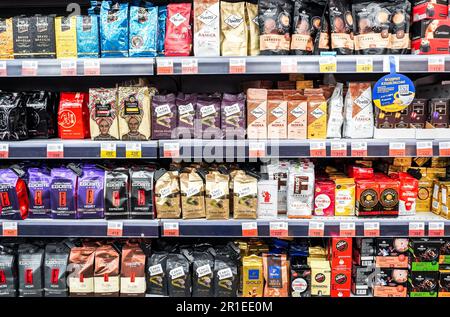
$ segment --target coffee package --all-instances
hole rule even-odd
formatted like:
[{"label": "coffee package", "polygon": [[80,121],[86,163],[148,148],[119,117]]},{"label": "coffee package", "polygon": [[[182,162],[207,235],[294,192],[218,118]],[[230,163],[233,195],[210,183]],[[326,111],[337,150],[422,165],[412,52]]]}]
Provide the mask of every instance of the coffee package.
[{"label": "coffee package", "polygon": [[229,255],[221,254],[217,254],[214,259],[214,284],[213,282],[214,297],[236,297],[239,281],[239,275],[238,268],[236,263]]},{"label": "coffee package", "polygon": [[307,135],[308,139],[325,139],[327,136],[327,102],[323,96],[316,95],[308,96],[308,108],[307,123],[308,121]]},{"label": "coffee package", "polygon": [[429,118],[428,122],[435,128],[446,128],[449,126],[450,104],[450,99],[446,98],[432,98],[429,103]]},{"label": "coffee package", "polygon": [[53,16],[45,16],[37,15],[28,19],[31,23],[34,31],[32,41],[33,39],[33,54],[35,58],[56,58],[55,33],[55,20]]},{"label": "coffee package", "polygon": [[220,99],[215,96],[200,95],[197,100],[197,108],[196,119],[195,136],[196,138],[211,139],[219,139],[223,137],[222,131],[220,128],[221,118],[220,103]]},{"label": "coffee package", "polygon": [[89,125],[88,97],[86,93],[60,93],[60,100],[58,112],[58,136],[62,139],[83,139],[89,137]]},{"label": "coffee package", "polygon": [[259,32],[258,9],[258,5],[254,3],[247,2],[245,3],[246,13],[246,20],[248,31],[248,51],[247,56],[258,56],[260,53]]},{"label": "coffee package", "polygon": [[165,56],[189,56],[192,49],[192,40],[191,17],[192,3],[171,3],[167,5],[166,33],[164,45],[165,52]]},{"label": "coffee package", "polygon": [[129,182],[129,175],[127,170],[122,168],[117,168],[117,169],[106,171],[105,176],[105,218],[110,219],[127,219],[129,214],[128,210]]},{"label": "coffee package", "polygon": [[236,3],[222,1],[220,2],[221,30],[221,52],[222,56],[247,56],[247,43],[248,45],[247,36],[248,36],[247,25],[245,19],[245,2],[234,2]]},{"label": "coffee package", "polygon": [[290,165],[288,161],[280,161],[280,162],[272,164],[267,165],[267,173],[270,179],[277,180],[278,184],[278,195],[277,193],[278,199],[277,206],[279,214],[286,214],[287,210],[287,185],[289,166]]},{"label": "coffee package", "polygon": [[233,180],[233,215],[234,219],[257,219],[257,196],[258,192],[257,185],[257,180],[255,177],[242,173],[236,175]]},{"label": "coffee package", "polygon": [[247,135],[248,139],[267,139],[267,89],[247,89]]},{"label": "coffee package", "polygon": [[360,83],[350,82],[348,90],[345,100],[344,113],[345,120],[344,125],[344,137],[349,138],[373,138],[374,115],[373,112],[371,83]]},{"label": "coffee package", "polygon": [[28,176],[29,204],[29,218],[51,218],[51,180],[52,180],[49,169],[44,168],[29,168],[27,172]]},{"label": "coffee package", "polygon": [[180,174],[180,189],[181,199],[182,213],[183,219],[188,219],[205,218],[205,192],[204,183],[202,178],[194,169],[190,172],[184,172]]},{"label": "coffee package", "polygon": [[307,98],[303,96],[298,92],[286,93],[287,105],[287,139],[306,139],[307,133],[307,117],[308,105]]},{"label": "coffee package", "polygon": [[315,187],[314,206],[314,216],[334,216],[335,204],[335,183],[332,181],[323,180],[325,181],[316,181]]},{"label": "coffee package", "polygon": [[93,140],[119,140],[118,106],[116,101],[117,95],[117,89],[90,88],[89,93],[90,135]]},{"label": "coffee package", "polygon": [[421,129],[425,128],[428,113],[428,100],[426,99],[420,99],[416,98],[416,100],[415,98],[410,106],[411,110],[410,123],[410,127],[412,128],[416,128]]},{"label": "coffee package", "polygon": [[0,18],[0,59],[4,60],[7,59],[12,59],[13,57],[14,52],[13,29],[13,19],[11,18]]},{"label": "coffee package", "polygon": [[60,168],[53,168],[51,171],[51,212],[52,218],[71,219],[76,219],[76,199],[77,175],[70,169],[62,167]]},{"label": "coffee package", "polygon": [[220,8],[218,0],[194,0],[194,55],[197,56],[220,56]]},{"label": "coffee package", "polygon": [[120,276],[120,296],[135,297],[144,297],[145,295],[146,286],[145,267],[146,257],[142,249],[137,245],[125,245],[122,249]]},{"label": "coffee package", "polygon": [[119,87],[118,92],[119,114],[119,129],[121,137],[120,139],[126,141],[140,141],[149,140],[151,132],[150,113],[150,92],[148,87]]},{"label": "coffee package", "polygon": [[[177,114],[178,112],[176,129],[177,129],[176,135],[180,138],[193,138],[194,134],[195,121],[195,117],[197,104],[197,94],[185,94],[180,92],[177,96],[176,100]],[[172,111],[170,115],[173,115]]]},{"label": "coffee package", "polygon": [[13,18],[13,52],[14,59],[33,58],[33,35],[32,18],[24,16],[17,16]]},{"label": "coffee package", "polygon": [[342,127],[344,120],[343,112],[344,108],[343,95],[343,83],[337,83],[332,95],[328,102],[328,111],[327,134],[327,138],[342,138],[342,132],[341,134]]},{"label": "coffee package", "polygon": [[70,269],[68,277],[68,281],[70,296],[85,297],[89,297],[94,295],[94,273],[95,247],[85,247],[73,247],[70,252],[69,260],[69,264]]},{"label": "coffee package", "polygon": [[278,180],[260,180],[258,183],[258,196],[257,217],[260,219],[272,219],[277,218],[278,214]]},{"label": "coffee package", "polygon": [[315,184],[314,165],[311,163],[303,163],[300,165],[294,165],[289,167],[287,189],[287,214],[289,218],[310,218],[314,207],[313,203],[314,195],[314,182]]},{"label": "coffee package", "polygon": [[44,270],[44,295],[47,297],[66,297],[68,293],[68,287],[66,278],[67,276],[67,268],[69,259],[69,255],[70,251],[68,247],[61,243],[52,243],[46,245],[45,249]]},{"label": "coffee package", "polygon": [[213,290],[214,274],[214,257],[207,251],[202,252],[200,251],[194,251],[192,254],[193,259],[192,268],[192,297],[212,297],[214,289]]},{"label": "coffee package", "polygon": [[19,293],[19,297],[42,297],[44,293],[43,272],[44,254],[44,250],[37,245],[27,244],[20,244],[18,250],[18,264],[19,284],[18,289]]},{"label": "coffee package", "polygon": [[292,257],[291,260],[290,278],[291,292],[290,292],[292,297],[311,297],[311,268],[307,264],[303,262],[301,257]]},{"label": "coffee package", "polygon": [[211,172],[206,175],[205,197],[206,213],[206,218],[210,220],[225,220],[229,218],[230,211],[229,194],[229,175],[225,175],[218,172]]},{"label": "coffee package", "polygon": [[25,96],[21,93],[14,93],[0,92],[0,140],[7,141],[15,141],[28,139],[27,114]]},{"label": "coffee package", "polygon": [[28,133],[30,138],[51,138],[56,136],[56,119],[55,115],[56,111],[55,106],[55,96],[48,92],[42,91],[39,91],[26,94],[27,125],[28,127]]},{"label": "coffee package", "polygon": [[180,189],[178,179],[178,172],[174,171],[168,171],[156,180],[155,187],[155,203],[157,218],[170,218],[180,218],[181,213],[180,194]]},{"label": "coffee package", "polygon": [[329,4],[330,19],[331,25],[331,46],[332,50],[337,52],[337,54],[342,55],[349,55],[353,54],[354,49],[353,32],[353,18],[352,14],[350,1],[346,0],[331,0]]},{"label": "coffee package", "polygon": [[373,297],[407,297],[408,270],[404,269],[383,268],[376,271],[375,280],[373,287]]},{"label": "coffee package", "polygon": [[56,17],[55,20],[56,51],[57,58],[77,58],[77,45],[76,22],[76,15],[71,17]]},{"label": "coffee package", "polygon": [[283,90],[268,90],[267,115],[267,135],[269,139],[287,139],[287,103],[284,99]]},{"label": "coffee package", "polygon": [[153,295],[168,296],[168,285],[167,281],[168,277],[168,273],[166,270],[166,264],[168,253],[166,252],[160,252],[156,251],[149,258],[147,262],[147,293]]},{"label": "coffee package", "polygon": [[242,270],[243,278],[243,290],[242,297],[263,297],[264,291],[264,279],[263,262],[263,258],[259,256],[252,254],[254,255],[247,256],[243,258],[243,266]]},{"label": "coffee package", "polygon": [[191,297],[191,283],[190,264],[187,258],[182,254],[170,253],[167,257],[166,267],[166,271],[168,274],[168,295],[171,297]]},{"label": "coffee package", "polygon": [[[174,136],[171,134],[175,131],[177,122],[176,98],[174,94],[169,94],[165,95],[155,95],[152,100],[152,139],[172,139]],[[191,124],[194,124],[194,120],[192,120]],[[185,114],[183,110],[183,115]]]},{"label": "coffee package", "polygon": [[114,249],[112,245],[104,245],[97,248],[95,252],[94,288],[95,296],[106,297],[114,297],[119,296],[120,284],[120,256],[118,252]]},{"label": "coffee package", "polygon": [[130,191],[130,218],[135,219],[154,219],[153,202],[153,186],[154,172],[148,169],[140,168],[132,168],[130,171],[131,186]]},{"label": "coffee package", "polygon": [[100,50],[99,35],[99,19],[98,15],[91,14],[89,15],[82,15],[76,17],[77,27],[77,58],[98,58]]},{"label": "coffee package", "polygon": [[411,3],[407,1],[397,1],[392,4],[391,11],[391,25],[392,29],[391,31],[390,46],[388,52],[390,54],[409,54],[411,51],[410,28],[411,20]]},{"label": "coffee package", "polygon": [[290,47],[290,34],[292,23],[292,15],[293,5],[291,1],[285,0],[279,0],[275,1],[269,0],[261,0],[258,4],[258,11],[260,35],[260,55],[288,55]]},{"label": "coffee package", "polygon": [[25,181],[16,174],[16,172],[11,169],[0,169],[0,219],[22,220],[28,216],[28,210],[29,206],[27,189]]},{"label": "coffee package", "polygon": [[129,57],[153,57],[157,55],[157,38],[158,16],[158,8],[149,3],[146,3],[139,6],[133,4],[130,6],[129,21]]},{"label": "coffee package", "polygon": [[157,55],[160,56],[164,56],[165,52],[164,43],[165,39],[166,27],[167,9],[167,5],[161,5],[159,6],[158,7],[158,18],[157,39]]},{"label": "coffee package", "polygon": [[5,245],[1,244],[0,247],[0,267],[2,271],[1,281],[0,288],[0,297],[17,297],[17,255],[16,251],[12,245]]},{"label": "coffee package", "polygon": [[95,166],[84,166],[82,173],[77,180],[77,218],[84,219],[86,218],[91,219],[100,219],[104,218],[104,197],[105,175],[105,171]]},{"label": "coffee package", "polygon": [[224,93],[221,104],[221,129],[223,132],[226,139],[245,139],[245,94],[241,93],[236,95]]},{"label": "coffee package", "polygon": [[355,194],[356,186],[353,178],[337,178],[335,181],[336,186],[335,195],[335,216],[351,216],[355,215]]},{"label": "coffee package", "polygon": [[264,297],[288,297],[289,269],[289,261],[286,254],[269,254],[263,253],[263,263],[265,284],[264,291]]},{"label": "coffee package", "polygon": [[103,1],[101,6],[100,15],[100,29],[101,51],[101,57],[128,57],[129,43],[129,32],[128,15],[129,17],[128,3],[115,2],[107,1]]}]

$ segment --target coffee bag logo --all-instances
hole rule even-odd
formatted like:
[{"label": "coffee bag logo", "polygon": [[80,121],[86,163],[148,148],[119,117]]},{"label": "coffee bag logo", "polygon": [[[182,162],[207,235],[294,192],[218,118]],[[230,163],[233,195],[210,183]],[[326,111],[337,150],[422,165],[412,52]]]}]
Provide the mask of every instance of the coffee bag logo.
[{"label": "coffee bag logo", "polygon": [[171,113],[170,105],[166,104],[165,105],[157,106],[155,109],[156,116],[159,117],[166,115]]},{"label": "coffee bag logo", "polygon": [[212,24],[216,21],[217,17],[217,15],[216,15],[210,11],[209,10],[205,10],[199,17],[198,15],[198,20],[207,25],[211,25]]},{"label": "coffee bag logo", "polygon": [[178,111],[179,115],[183,115],[192,112],[194,112],[194,108],[192,104],[193,103],[189,103],[185,105],[179,105],[178,107]]},{"label": "coffee bag logo", "polygon": [[336,249],[341,252],[345,251],[346,249],[347,251],[348,246],[347,242],[345,240],[341,240],[339,241],[338,241],[336,245]]},{"label": "coffee bag logo", "polygon": [[251,111],[251,114],[257,118],[259,118],[264,115],[265,115],[266,112],[262,108],[259,107],[255,108],[255,109]]},{"label": "coffee bag logo", "polygon": [[76,123],[76,115],[70,110],[63,110],[59,113],[58,118],[58,122],[61,127],[68,129],[68,128],[72,128]]},{"label": "coffee bag logo", "polygon": [[37,31],[38,32],[40,33],[45,32],[48,30],[48,22],[47,18],[43,17],[37,17],[36,25]]},{"label": "coffee bag logo", "polygon": [[69,31],[71,28],[71,19],[68,17],[65,17],[61,18],[61,30],[62,32]]},{"label": "coffee bag logo", "polygon": [[297,118],[298,118],[304,115],[305,113],[305,112],[301,106],[299,106],[297,107],[290,112],[293,115]]},{"label": "coffee bag logo", "polygon": [[281,107],[278,107],[274,109],[271,112],[271,114],[278,118],[282,116],[282,114],[283,116],[285,112],[284,111]]},{"label": "coffee bag logo", "polygon": [[243,24],[243,18],[239,16],[234,15],[230,15],[223,21],[227,24],[233,28],[237,28],[242,22]]},{"label": "coffee bag logo", "polygon": [[312,115],[317,119],[318,119],[324,115],[326,113],[319,108],[317,108],[315,109],[311,112],[311,116]]},{"label": "coffee bag logo", "polygon": [[257,25],[259,26],[259,20],[258,16],[255,16],[251,21]]},{"label": "coffee bag logo", "polygon": [[82,28],[83,32],[87,32],[91,30],[92,28],[92,20],[91,16],[83,16],[82,19]]},{"label": "coffee bag logo", "polygon": [[335,278],[335,282],[338,284],[342,284],[346,283],[347,279],[347,278],[345,274],[337,274]]},{"label": "coffee bag logo", "polygon": [[28,19],[18,19],[17,26],[18,33],[24,33],[28,32],[29,28],[29,26]]},{"label": "coffee bag logo", "polygon": [[315,281],[319,283],[323,283],[325,280],[325,275],[321,273],[318,273],[315,277]]},{"label": "coffee bag logo", "polygon": [[366,108],[367,107],[372,104],[372,102],[370,98],[368,98],[363,94],[355,100],[355,104],[356,104],[362,109]]},{"label": "coffee bag logo", "polygon": [[177,13],[174,15],[169,19],[171,23],[178,27],[179,26],[186,21],[186,19],[182,14],[178,13]]}]

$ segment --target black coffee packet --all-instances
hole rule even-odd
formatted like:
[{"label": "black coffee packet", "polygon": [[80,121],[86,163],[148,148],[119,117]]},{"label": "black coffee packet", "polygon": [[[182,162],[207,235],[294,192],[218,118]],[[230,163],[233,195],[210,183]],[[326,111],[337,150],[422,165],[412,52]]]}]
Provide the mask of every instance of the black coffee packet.
[{"label": "black coffee packet", "polygon": [[191,284],[190,263],[188,259],[182,254],[170,253],[167,258],[166,269],[167,274],[168,272],[168,295],[171,297],[191,297]]},{"label": "black coffee packet", "polygon": [[18,250],[18,254],[19,290],[19,297],[42,297],[44,292],[43,287],[43,271],[44,253],[44,249],[36,245],[28,244],[21,244]]},{"label": "black coffee packet", "polygon": [[213,297],[213,279],[214,259],[212,255],[207,251],[194,251],[192,254],[193,258],[192,271],[193,280],[192,287],[192,297]]},{"label": "black coffee packet", "polygon": [[2,92],[0,95],[0,140],[19,140],[28,139],[27,116],[24,94],[20,93],[10,93]]},{"label": "black coffee packet", "polygon": [[167,260],[168,252],[154,252],[149,258],[147,262],[147,294],[166,296],[168,295],[167,286],[167,277],[166,264]]},{"label": "black coffee packet", "polygon": [[15,297],[17,294],[17,254],[15,250],[11,246],[5,245],[0,245],[0,297]]},{"label": "black coffee packet", "polygon": [[128,218],[128,201],[129,189],[128,185],[129,181],[129,175],[127,170],[122,168],[118,168],[110,171],[106,171],[105,178],[105,182],[106,186],[105,191],[105,218],[110,219],[124,219]]},{"label": "black coffee packet", "polygon": [[33,45],[34,29],[32,21],[33,18],[24,16],[18,16],[13,18],[13,35],[14,59],[33,58]]},{"label": "black coffee packet", "polygon": [[34,31],[32,35],[33,53],[34,58],[56,58],[55,33],[54,17],[50,16],[44,16],[38,15],[28,18],[31,24]]},{"label": "black coffee packet", "polygon": [[130,193],[131,191],[130,202],[130,218],[135,219],[154,219],[153,202],[153,180],[154,172],[150,170],[146,169],[138,168],[133,168],[130,172],[131,186]]},{"label": "black coffee packet", "polygon": [[311,297],[311,269],[305,262],[302,258],[298,257],[292,257],[291,262],[291,270],[290,274],[291,280],[291,284],[290,282],[291,287],[290,291],[292,297]]},{"label": "black coffee packet", "polygon": [[26,96],[27,121],[29,137],[32,138],[49,138],[54,137],[56,133],[55,106],[55,98],[53,94],[43,91],[42,91],[27,93]]},{"label": "black coffee packet", "polygon": [[58,244],[54,243],[46,245],[45,249],[44,272],[44,293],[46,297],[66,297],[68,292],[68,286],[66,282],[67,273],[67,268],[69,257],[70,249],[64,244]]},{"label": "black coffee packet", "polygon": [[226,255],[221,255],[217,254],[215,258],[214,265],[214,297],[236,297],[239,284],[238,262]]}]

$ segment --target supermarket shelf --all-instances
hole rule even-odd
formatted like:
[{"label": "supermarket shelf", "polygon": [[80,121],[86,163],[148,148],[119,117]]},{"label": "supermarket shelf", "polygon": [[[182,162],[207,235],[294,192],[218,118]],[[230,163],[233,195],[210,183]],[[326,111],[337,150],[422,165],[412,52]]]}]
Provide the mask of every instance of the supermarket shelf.
[{"label": "supermarket shelf", "polygon": [[[238,159],[254,158],[259,157],[263,159],[278,158],[293,158],[319,156],[311,153],[311,144],[324,143],[326,148],[326,157],[352,157],[352,144],[366,142],[367,144],[367,157],[390,157],[390,143],[405,143],[405,156],[409,157],[413,157],[417,156],[417,142],[422,142],[425,140],[407,139],[350,139],[334,140],[330,139],[324,140],[212,140],[190,139],[177,140],[159,140],[160,157],[168,157],[166,144],[175,144],[179,149],[179,156],[173,156],[182,159],[212,159],[221,160],[234,158]],[[338,143],[345,142],[347,147],[346,154],[340,153],[332,152],[332,143]],[[433,156],[439,156],[439,143],[447,140],[434,140],[433,143]]]},{"label": "supermarket shelf", "polygon": [[[153,75],[155,59],[153,58],[100,58],[98,59],[75,59],[71,61],[76,62],[76,69],[72,67],[72,71],[76,72],[76,76],[140,76]],[[50,77],[69,76],[73,74],[62,72],[62,67],[61,62],[70,60],[50,59],[21,59],[17,60],[6,60],[7,77],[31,77],[35,76],[40,77]],[[26,63],[31,62],[37,62],[37,69],[36,74],[23,74],[24,61]],[[99,70],[99,75],[93,75],[91,67],[91,72],[85,70],[85,62],[98,62]],[[98,65],[94,65],[94,70]]]},{"label": "supermarket shelf", "polygon": [[[70,159],[91,158],[101,158],[101,145],[105,141],[79,140],[69,140],[52,139],[48,140],[29,140],[14,142],[8,142],[9,151],[8,159],[37,159],[48,158],[47,153],[47,146],[50,145],[63,144],[64,150],[64,158]],[[158,149],[158,143],[155,141],[145,141],[143,142],[139,142],[141,145],[142,158],[153,159],[157,159]],[[117,141],[115,142],[106,142],[116,144],[116,158],[126,158],[126,146],[127,142],[123,141]],[[133,143],[131,140],[129,143]]]},{"label": "supermarket shelf", "polygon": [[[17,221],[17,225],[18,229],[17,236],[22,237],[107,237],[108,221],[102,219],[96,220],[83,220],[79,219],[73,220],[45,219],[28,219],[21,221]],[[114,222],[123,222],[123,237],[148,237],[153,238],[159,236],[159,222],[156,220],[114,220]],[[0,221],[0,225],[3,229],[3,224],[6,220]]]},{"label": "supermarket shelf", "polygon": [[[450,236],[450,221],[431,213],[421,213],[415,216],[401,216],[397,218],[369,218],[347,217],[314,217],[311,219],[289,219],[285,217],[281,217],[271,220],[239,220],[235,219],[223,220],[162,220],[162,228],[164,223],[178,223],[180,237],[242,237],[242,223],[249,222],[257,222],[258,232],[258,237],[270,237],[270,222],[288,222],[288,237],[310,237],[309,232],[309,222],[324,222],[324,237],[340,236],[340,223],[355,223],[355,236],[364,237],[364,223],[371,223],[378,222],[380,230],[379,236],[384,237],[405,237],[409,236],[409,224],[412,222],[423,222],[425,225],[424,237],[428,232],[428,224],[431,222],[443,222],[445,229],[445,236]],[[162,230],[162,236],[164,236],[164,230]]]},{"label": "supermarket shelf", "polygon": [[[172,61],[173,66],[173,70],[167,71],[167,67],[162,71],[157,71],[158,74],[173,74],[178,75],[195,73],[204,75],[221,74],[230,74],[230,60],[237,59],[245,60],[245,70],[241,73],[250,74],[265,74],[296,73],[287,66],[294,60],[294,68],[296,60],[298,73],[320,73],[320,66],[321,56],[255,56],[251,57],[157,57],[156,62],[157,66],[166,66],[168,61]],[[353,56],[336,56],[336,73],[353,73],[357,72],[357,59],[372,60],[372,73],[385,73],[389,72],[388,55],[383,55],[361,56],[351,55]],[[420,55],[397,55],[399,66],[399,72],[405,73],[428,72],[428,56]],[[193,71],[187,67],[184,71],[182,65],[184,60],[188,66],[191,60],[196,60],[198,69]],[[450,72],[450,55],[440,55],[444,58],[445,68],[445,72]],[[282,63],[285,65],[282,70]]]}]

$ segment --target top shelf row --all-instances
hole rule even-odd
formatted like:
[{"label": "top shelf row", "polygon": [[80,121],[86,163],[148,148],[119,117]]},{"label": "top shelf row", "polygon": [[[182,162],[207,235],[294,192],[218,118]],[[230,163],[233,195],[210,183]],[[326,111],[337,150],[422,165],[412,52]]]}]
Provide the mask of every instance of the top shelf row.
[{"label": "top shelf row", "polygon": [[[389,73],[389,56],[385,55],[361,56],[352,56],[265,56],[243,57],[183,57],[131,58],[72,59],[42,59],[4,60],[0,61],[0,77],[36,77],[87,76],[139,76],[162,75],[206,75],[229,74],[246,74],[315,73]],[[450,55],[394,55],[396,62],[396,71],[402,73],[429,73],[450,72]]]}]

